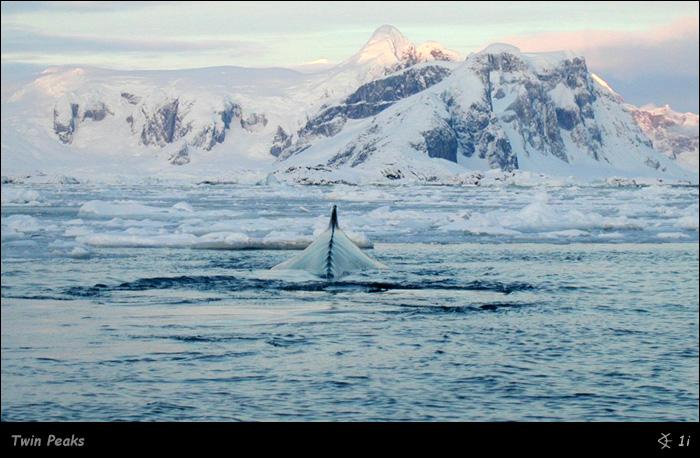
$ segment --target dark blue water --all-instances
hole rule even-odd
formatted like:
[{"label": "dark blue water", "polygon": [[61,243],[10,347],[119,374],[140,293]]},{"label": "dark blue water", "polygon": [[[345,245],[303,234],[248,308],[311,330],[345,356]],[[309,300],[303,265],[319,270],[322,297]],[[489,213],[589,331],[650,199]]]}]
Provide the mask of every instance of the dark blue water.
[{"label": "dark blue water", "polygon": [[[278,192],[266,196],[236,189],[42,189],[38,204],[3,204],[3,244],[2,244],[2,420],[698,420],[698,229],[684,216],[697,212],[697,188],[646,211],[612,213],[615,189],[579,191],[591,211],[606,219],[599,226],[555,227],[547,214],[573,217],[578,204],[575,190],[551,190],[545,207],[523,195],[503,201],[513,208],[490,224],[527,234],[480,235],[462,229],[440,231],[450,220],[418,220],[426,212],[411,203],[408,191],[378,189],[376,193],[407,193],[395,226],[385,211],[375,222],[367,215],[377,211],[385,202],[352,203],[356,224],[346,219],[348,230],[368,234],[376,244],[370,254],[392,268],[389,272],[346,277],[331,283],[302,275],[279,274],[267,270],[295,253],[287,250],[197,250],[190,236],[239,231],[263,240],[273,221],[286,218],[288,242],[295,234],[310,236],[292,223],[291,204],[311,211],[296,217],[299,228],[326,219],[317,215],[332,199],[322,197],[338,190],[303,188],[305,202],[291,191],[286,199]],[[472,221],[498,209],[480,209],[474,202],[507,197],[507,191],[462,190],[465,199],[445,199],[427,211],[470,211]],[[79,212],[86,201],[129,201],[131,215],[87,214]],[[118,237],[133,236],[130,241],[162,242],[160,246],[107,246]],[[152,208],[170,208],[181,200],[192,205],[193,212],[160,214]],[[563,235],[553,239],[544,233],[585,229],[588,235]],[[415,191],[436,199],[455,189]],[[212,196],[234,202],[228,210],[211,202]],[[620,190],[620,205],[636,190]],[[606,243],[597,234],[621,233]],[[535,231],[533,213],[547,229]],[[602,227],[615,219],[621,224],[611,230]],[[600,192],[601,206],[595,207],[593,195]],[[190,246],[168,242],[188,238]],[[402,233],[402,240],[393,240],[392,233]],[[261,206],[256,218],[251,206]]]}]

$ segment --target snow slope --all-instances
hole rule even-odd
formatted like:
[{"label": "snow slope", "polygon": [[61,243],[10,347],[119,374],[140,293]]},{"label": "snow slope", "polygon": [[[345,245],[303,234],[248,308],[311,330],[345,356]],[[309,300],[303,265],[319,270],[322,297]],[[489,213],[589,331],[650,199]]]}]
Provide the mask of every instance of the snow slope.
[{"label": "snow slope", "polygon": [[690,113],[681,113],[674,111],[667,105],[659,107],[652,105],[646,105],[635,109],[631,107],[632,112],[637,123],[640,127],[653,142],[654,148],[671,158],[676,159],[679,164],[691,170],[698,171],[699,143],[699,121],[698,114]]},{"label": "snow slope", "polygon": [[[397,101],[376,115],[342,123],[340,128],[320,132],[316,139],[300,148],[290,147],[292,154],[284,162],[292,166],[278,174],[292,174],[295,180],[310,180],[309,174],[332,171],[325,179],[335,176],[348,182],[353,174],[376,180],[382,179],[444,181],[445,176],[468,170],[496,169],[529,171],[558,176],[573,176],[593,179],[608,176],[637,177],[656,177],[668,179],[693,179],[693,174],[680,169],[676,163],[654,149],[651,142],[637,126],[630,110],[618,95],[589,74],[583,59],[570,53],[525,54],[510,45],[496,44],[470,56],[461,65],[451,68],[450,75],[416,93]],[[395,75],[382,79],[388,86]]]},{"label": "snow slope", "polygon": [[[12,84],[3,79],[2,102],[2,174],[9,177],[47,174],[97,180],[143,178],[225,181],[291,180],[307,183],[411,180],[446,181],[469,171],[494,169],[588,178],[613,176],[697,180],[697,173],[677,167],[676,162],[690,163],[680,141],[668,140],[669,121],[641,132],[634,120],[645,126],[639,110],[628,105],[599,78],[589,73],[582,58],[569,53],[526,54],[509,45],[495,44],[461,62],[458,54],[432,41],[415,46],[393,26],[381,26],[355,55],[331,68],[303,72],[278,68],[217,67],[174,71],[117,71],[94,68],[51,67],[27,83]],[[667,156],[653,149],[649,135]],[[670,142],[675,145],[671,155],[665,146]]]}]

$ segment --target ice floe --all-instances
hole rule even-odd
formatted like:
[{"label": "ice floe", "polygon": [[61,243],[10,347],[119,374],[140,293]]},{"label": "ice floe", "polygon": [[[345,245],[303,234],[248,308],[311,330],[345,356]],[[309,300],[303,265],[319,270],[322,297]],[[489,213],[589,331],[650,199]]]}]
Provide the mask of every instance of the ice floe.
[{"label": "ice floe", "polygon": [[327,212],[331,204],[337,204],[343,213],[343,225],[348,237],[360,247],[371,248],[376,242],[405,243],[516,242],[612,242],[692,242],[698,240],[698,188],[687,186],[621,186],[617,184],[514,187],[510,186],[374,186],[362,187],[342,185],[315,187],[282,184],[271,186],[228,184],[205,186],[158,184],[147,186],[123,185],[34,185],[7,183],[3,185],[2,245],[29,242],[49,245],[47,252],[54,250],[61,256],[83,256],[81,249],[90,251],[88,257],[96,256],[101,249],[143,248],[229,250],[304,250],[327,226]]},{"label": "ice floe", "polygon": [[40,196],[39,192],[29,189],[14,189],[3,186],[0,196],[2,205],[14,204],[33,205],[39,205]]}]

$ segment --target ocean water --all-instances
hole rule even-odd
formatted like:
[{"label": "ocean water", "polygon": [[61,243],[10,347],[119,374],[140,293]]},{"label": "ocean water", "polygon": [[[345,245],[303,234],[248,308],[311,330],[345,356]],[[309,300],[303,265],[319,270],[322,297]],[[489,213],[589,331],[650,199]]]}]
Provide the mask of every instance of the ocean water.
[{"label": "ocean water", "polygon": [[[665,420],[698,421],[698,187],[511,187],[496,188],[429,186],[398,187],[191,185],[7,185],[2,186],[2,395],[1,416],[4,421],[53,420],[463,420],[467,421],[534,420]],[[352,275],[330,283],[303,273],[269,271],[270,267],[292,256],[326,226],[331,204],[338,204],[341,228],[391,269]]]}]

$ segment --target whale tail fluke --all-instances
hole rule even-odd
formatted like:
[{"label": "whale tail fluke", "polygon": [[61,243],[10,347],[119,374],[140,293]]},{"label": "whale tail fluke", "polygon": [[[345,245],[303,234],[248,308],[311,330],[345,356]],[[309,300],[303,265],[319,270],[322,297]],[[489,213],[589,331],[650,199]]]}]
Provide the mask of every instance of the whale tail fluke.
[{"label": "whale tail fluke", "polygon": [[338,226],[337,208],[334,204],[332,211],[328,229],[321,234],[316,240],[303,251],[291,259],[273,267],[274,270],[304,270],[321,277],[331,280],[356,271],[387,268],[383,264],[367,256]]}]

